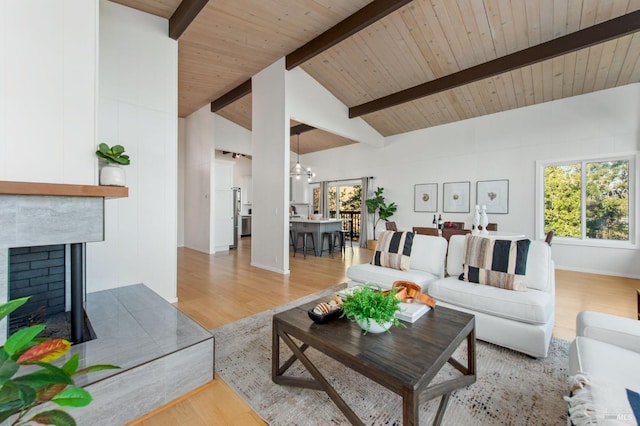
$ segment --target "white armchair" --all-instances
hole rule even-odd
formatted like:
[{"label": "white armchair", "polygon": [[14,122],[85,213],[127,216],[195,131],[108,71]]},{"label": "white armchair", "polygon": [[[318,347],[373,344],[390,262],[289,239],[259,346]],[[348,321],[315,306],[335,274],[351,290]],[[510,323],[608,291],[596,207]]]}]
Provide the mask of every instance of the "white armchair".
[{"label": "white armchair", "polygon": [[572,378],[572,397],[568,398],[571,419],[574,424],[596,424],[589,422],[597,421],[604,424],[621,420],[625,422],[639,422],[640,418],[636,418],[629,402],[632,398],[630,394],[636,393],[635,399],[640,391],[640,321],[607,314],[586,311],[579,314],[576,321],[576,338],[571,344],[569,351],[569,373]]}]

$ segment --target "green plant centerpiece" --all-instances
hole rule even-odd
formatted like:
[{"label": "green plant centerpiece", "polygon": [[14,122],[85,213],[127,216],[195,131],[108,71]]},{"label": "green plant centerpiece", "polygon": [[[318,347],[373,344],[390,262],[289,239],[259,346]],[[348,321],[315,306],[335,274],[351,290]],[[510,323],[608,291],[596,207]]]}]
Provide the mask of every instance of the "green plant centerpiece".
[{"label": "green plant centerpiece", "polygon": [[[90,393],[81,387],[75,387],[73,377],[91,372],[120,368],[112,365],[95,365],[79,369],[79,355],[75,354],[59,367],[49,363],[67,354],[72,344],[64,339],[45,339],[36,337],[44,330],[45,325],[36,325],[21,329],[11,335],[0,349],[0,423],[15,415],[11,425],[24,425],[31,423],[65,426],[76,426],[75,419],[66,411],[59,409],[42,411],[27,418],[27,414],[33,409],[49,401],[63,407],[82,407],[88,405],[92,400]],[[0,305],[0,320],[24,304],[29,298],[25,297]],[[25,374],[16,376],[22,370],[26,370]]]},{"label": "green plant centerpiece", "polygon": [[[376,238],[376,227],[379,221],[382,220],[386,221],[397,211],[397,205],[393,202],[387,204],[383,195],[384,188],[378,187],[375,192],[373,197],[366,200],[365,201],[368,213],[373,215],[374,220],[373,225],[373,233],[374,241]],[[378,217],[376,218],[376,213]]]},{"label": "green plant centerpiece", "polygon": [[96,156],[107,163],[119,165],[130,165],[130,157],[124,153],[126,149],[121,145],[115,145],[110,147],[105,143],[100,143],[96,152]]},{"label": "green plant centerpiece", "polygon": [[121,145],[115,145],[110,147],[105,143],[100,143],[96,152],[96,156],[101,160],[100,177],[100,184],[110,186],[125,186],[126,182],[125,171],[119,166],[130,165],[130,157],[124,153],[126,149]]},{"label": "green plant centerpiece", "polygon": [[400,309],[400,301],[396,296],[397,288],[386,292],[372,289],[368,285],[355,290],[352,294],[348,295],[342,305],[343,313],[340,317],[346,317],[352,321],[357,322],[364,331],[365,334],[370,331],[376,333],[386,331],[393,325],[402,325],[399,320],[395,317],[395,313]]}]

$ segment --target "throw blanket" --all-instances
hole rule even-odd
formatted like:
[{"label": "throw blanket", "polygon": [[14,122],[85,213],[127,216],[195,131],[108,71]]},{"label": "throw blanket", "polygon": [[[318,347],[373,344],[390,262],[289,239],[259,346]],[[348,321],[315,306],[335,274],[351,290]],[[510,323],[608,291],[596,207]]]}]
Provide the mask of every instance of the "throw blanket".
[{"label": "throw blanket", "polygon": [[500,288],[511,290],[526,291],[526,287],[523,281],[526,270],[526,263],[530,244],[530,240],[498,240],[467,234],[465,241],[465,250],[463,272],[458,279],[470,282],[489,285]]},{"label": "throw blanket", "polygon": [[589,425],[637,425],[640,418],[640,395],[635,391],[595,378],[590,378],[586,373],[579,373],[569,378],[571,389],[571,395],[563,398],[569,403],[569,417],[572,425],[578,426]]}]

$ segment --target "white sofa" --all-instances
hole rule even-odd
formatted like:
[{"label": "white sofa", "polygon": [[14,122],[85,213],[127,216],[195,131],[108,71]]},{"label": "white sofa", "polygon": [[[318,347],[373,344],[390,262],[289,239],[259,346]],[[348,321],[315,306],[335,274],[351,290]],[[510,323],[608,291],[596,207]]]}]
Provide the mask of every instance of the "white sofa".
[{"label": "white sofa", "polygon": [[394,281],[402,280],[416,283],[421,287],[423,292],[429,283],[444,277],[444,265],[447,249],[447,241],[441,237],[416,234],[413,239],[409,270],[405,271],[368,264],[353,265],[347,269],[347,276],[350,280],[349,286],[368,283],[375,284],[383,289],[390,289]]},{"label": "white sofa", "polygon": [[640,394],[640,321],[607,314],[587,311],[579,314],[576,320],[576,338],[572,343],[569,350],[569,375],[582,384],[582,388],[573,389],[573,395],[569,402],[571,418],[574,424],[596,424],[593,417],[597,419],[598,424],[637,424],[640,419],[635,419],[626,401],[628,397],[626,388]]},{"label": "white sofa", "polygon": [[447,264],[447,277],[432,282],[428,285],[427,294],[436,299],[439,305],[456,309],[474,314],[476,318],[476,338],[527,354],[533,357],[546,357],[553,329],[555,314],[555,283],[554,266],[549,245],[541,241],[531,241],[528,254],[526,270],[524,281],[528,291],[514,291],[458,280],[463,268],[465,235],[453,235],[449,241]]}]

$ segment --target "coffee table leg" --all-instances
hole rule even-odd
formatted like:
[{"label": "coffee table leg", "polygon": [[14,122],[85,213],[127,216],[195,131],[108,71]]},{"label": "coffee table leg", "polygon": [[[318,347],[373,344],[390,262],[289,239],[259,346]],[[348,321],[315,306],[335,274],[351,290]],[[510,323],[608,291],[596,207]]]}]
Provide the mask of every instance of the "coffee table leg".
[{"label": "coffee table leg", "polygon": [[450,393],[446,393],[442,395],[440,403],[438,410],[434,419],[433,426],[437,426],[441,424],[444,417],[445,412],[449,397],[450,397]]},{"label": "coffee table leg", "polygon": [[410,390],[405,390],[402,395],[403,405],[403,426],[409,426],[407,425],[415,426],[419,425],[419,393],[417,393],[412,389]]}]

